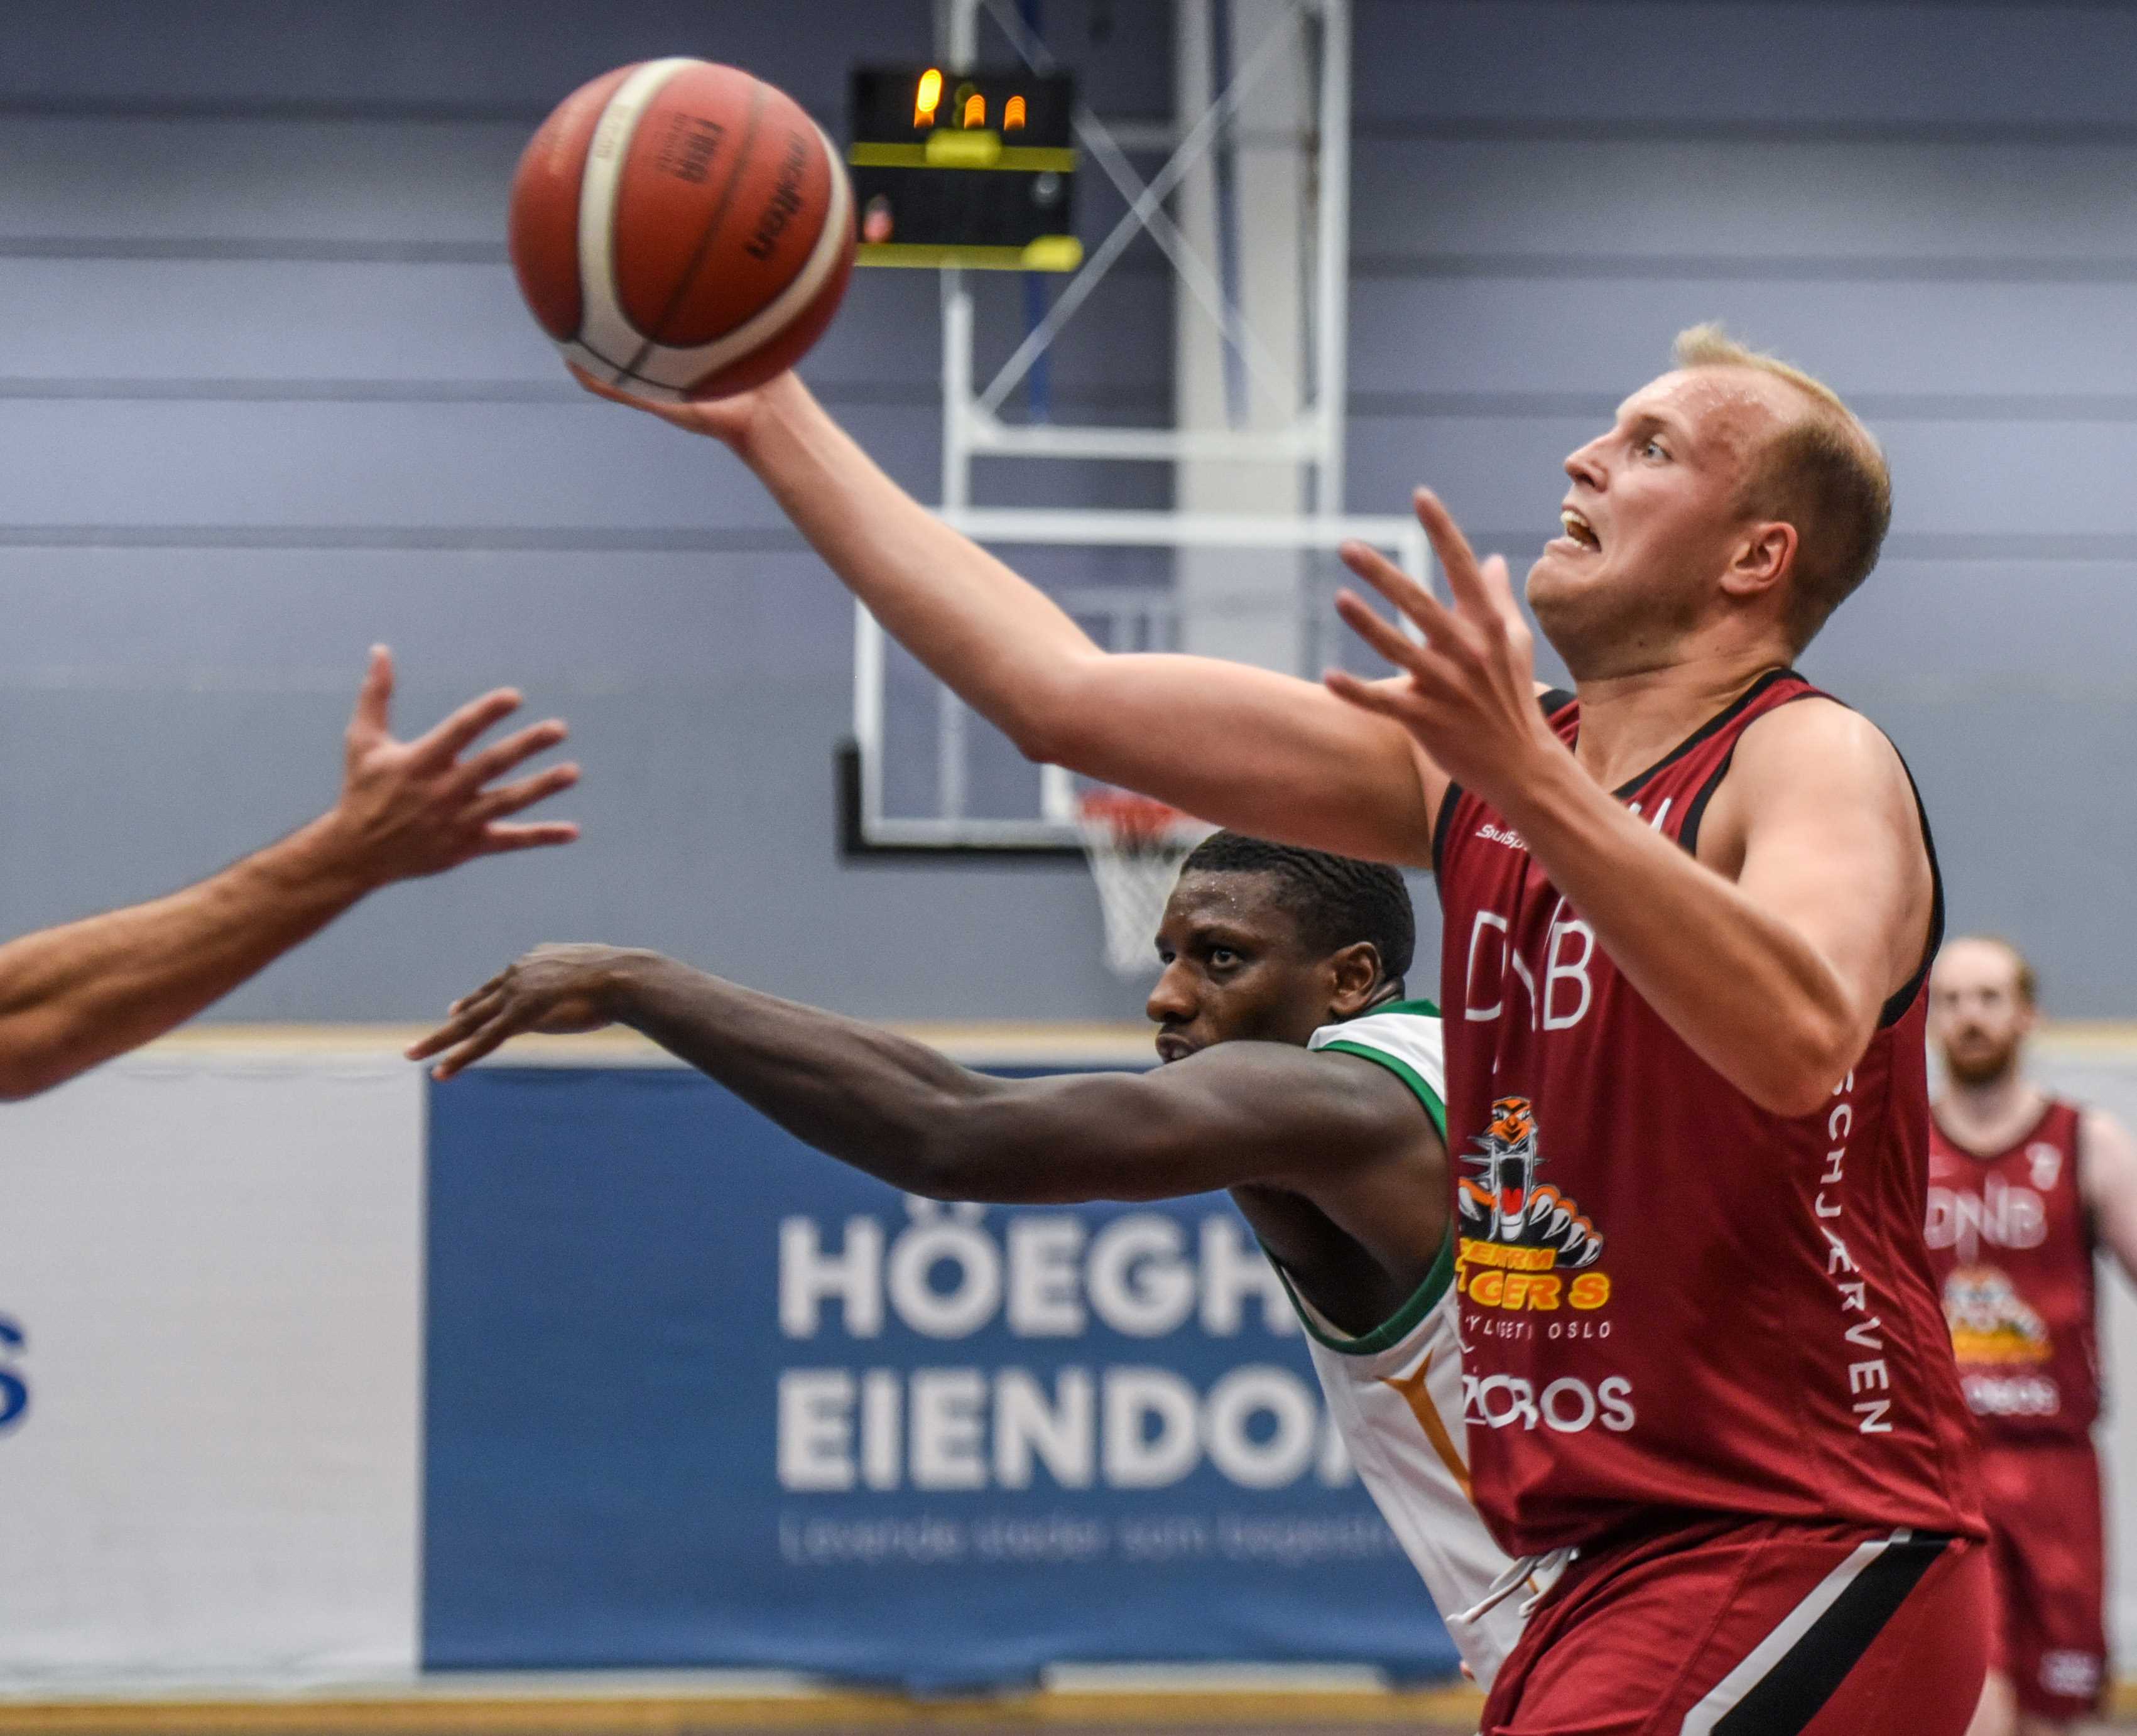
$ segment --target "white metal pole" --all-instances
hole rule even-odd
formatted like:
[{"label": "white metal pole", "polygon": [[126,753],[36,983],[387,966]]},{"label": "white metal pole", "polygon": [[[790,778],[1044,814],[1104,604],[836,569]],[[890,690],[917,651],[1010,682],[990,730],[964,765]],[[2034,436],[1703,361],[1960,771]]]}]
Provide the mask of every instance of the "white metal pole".
[{"label": "white metal pole", "polygon": [[981,0],[949,0],[946,32],[940,48],[949,69],[959,72],[969,71],[976,61],[978,17]]},{"label": "white metal pole", "polygon": [[946,510],[962,509],[971,504],[970,471],[976,414],[971,395],[972,371],[973,300],[960,270],[943,270],[941,287],[942,353],[942,503]]},{"label": "white metal pole", "polygon": [[1350,0],[1319,0],[1322,24],[1322,84],[1319,121],[1317,366],[1318,420],[1322,445],[1317,474],[1316,510],[1326,515],[1346,510],[1344,446],[1347,391],[1347,344],[1351,67]]},{"label": "white metal pole", "polygon": [[854,732],[861,766],[861,817],[864,838],[870,837],[883,819],[883,756],[882,722],[884,713],[885,639],[882,627],[858,600],[855,604],[855,665]]},{"label": "white metal pole", "polygon": [[[970,468],[972,439],[972,299],[960,270],[943,270],[940,282],[942,348],[942,506],[947,509],[959,509],[970,504]],[[937,0],[937,49],[951,71],[968,71],[976,59],[980,0]]]}]

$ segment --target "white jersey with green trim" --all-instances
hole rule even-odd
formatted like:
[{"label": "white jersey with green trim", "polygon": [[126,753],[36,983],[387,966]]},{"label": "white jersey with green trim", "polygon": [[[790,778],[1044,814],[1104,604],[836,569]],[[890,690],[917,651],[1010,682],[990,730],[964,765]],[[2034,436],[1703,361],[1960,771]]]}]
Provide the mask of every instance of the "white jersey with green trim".
[{"label": "white jersey with green trim", "polygon": [[[1334,1422],[1362,1481],[1420,1575],[1466,1665],[1487,1689],[1523,1627],[1518,1600],[1503,1595],[1511,1559],[1492,1542],[1470,1499],[1451,1226],[1448,1238],[1424,1281],[1396,1314],[1370,1334],[1351,1337],[1337,1330],[1285,1280],[1307,1331],[1310,1352]],[[1409,1086],[1436,1127],[1444,1133],[1443,1037],[1437,1009],[1429,1001],[1402,1002],[1314,1032],[1309,1048],[1358,1056],[1388,1068]]]}]

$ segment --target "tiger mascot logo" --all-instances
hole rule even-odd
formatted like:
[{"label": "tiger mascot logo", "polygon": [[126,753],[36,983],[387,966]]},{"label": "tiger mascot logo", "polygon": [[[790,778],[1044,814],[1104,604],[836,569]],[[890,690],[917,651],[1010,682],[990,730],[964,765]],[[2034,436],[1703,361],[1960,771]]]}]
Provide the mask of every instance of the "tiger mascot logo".
[{"label": "tiger mascot logo", "polygon": [[1963,1363],[2036,1363],[2048,1360],[2053,1353],[2049,1334],[2039,1315],[2019,1296],[2009,1276],[1996,1267],[1979,1265],[1957,1267],[1948,1276],[1943,1291],[1943,1309],[1952,1335],[1955,1359]]},{"label": "tiger mascot logo", "polygon": [[1463,1161],[1477,1168],[1480,1174],[1460,1179],[1458,1197],[1461,1232],[1469,1238],[1503,1246],[1550,1249],[1560,1267],[1584,1267],[1600,1259],[1604,1237],[1555,1187],[1536,1180],[1541,1164],[1536,1122],[1530,1099],[1507,1097],[1493,1102],[1491,1122]]}]

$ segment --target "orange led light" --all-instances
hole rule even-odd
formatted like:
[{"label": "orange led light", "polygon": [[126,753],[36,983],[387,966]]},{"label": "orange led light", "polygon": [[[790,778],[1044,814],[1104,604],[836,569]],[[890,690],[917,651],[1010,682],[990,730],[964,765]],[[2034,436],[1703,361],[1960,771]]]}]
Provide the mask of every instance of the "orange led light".
[{"label": "orange led light", "polygon": [[1026,100],[1022,95],[1011,95],[1006,100],[1003,114],[1003,129],[1005,132],[1025,129],[1026,124]]},{"label": "orange led light", "polygon": [[966,98],[960,125],[967,129],[983,129],[986,124],[986,103],[984,96],[976,92]]},{"label": "orange led light", "polygon": [[935,126],[942,90],[943,76],[940,70],[930,68],[922,75],[916,90],[913,124],[916,129]]}]

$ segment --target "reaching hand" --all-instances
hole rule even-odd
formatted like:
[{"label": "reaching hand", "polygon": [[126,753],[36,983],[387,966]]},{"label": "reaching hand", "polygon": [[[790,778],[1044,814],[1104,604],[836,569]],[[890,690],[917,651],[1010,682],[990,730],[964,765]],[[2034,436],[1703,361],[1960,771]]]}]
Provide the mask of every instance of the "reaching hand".
[{"label": "reaching hand", "polygon": [[733,446],[741,440],[753,420],[763,394],[776,388],[777,382],[757,389],[712,400],[665,402],[637,397],[596,378],[573,363],[566,365],[582,387],[596,396],[650,413],[688,431],[718,439]]},{"label": "reaching hand", "polygon": [[555,719],[531,726],[462,758],[486,731],[520,707],[520,694],[500,688],[467,703],[419,740],[401,742],[388,732],[394,675],[391,655],[383,646],[375,648],[347,733],[344,787],[325,824],[353,870],[373,885],[436,874],[478,856],[569,843],[579,835],[573,822],[504,824],[505,819],[577,783],[579,768],[565,763],[507,784],[496,781],[522,763],[565,740],[567,726]]},{"label": "reaching hand", "polygon": [[1444,507],[1429,490],[1417,491],[1415,508],[1438,554],[1453,602],[1451,608],[1369,546],[1347,542],[1341,551],[1345,563],[1421,630],[1422,644],[1397,630],[1352,591],[1340,592],[1336,604],[1341,618],[1403,673],[1392,679],[1369,682],[1332,669],[1323,681],[1340,698],[1400,723],[1451,778],[1502,807],[1535,767],[1538,751],[1563,749],[1536,705],[1532,635],[1512,596],[1505,560],[1496,554],[1481,564]]},{"label": "reaching hand", "polygon": [[423,1060],[450,1050],[432,1070],[435,1078],[448,1079],[517,1034],[529,1033],[562,1034],[595,1030],[613,1021],[607,1003],[620,963],[634,956],[629,950],[599,945],[548,943],[534,949],[472,993],[451,1004],[446,1023],[406,1051],[410,1060]]}]

